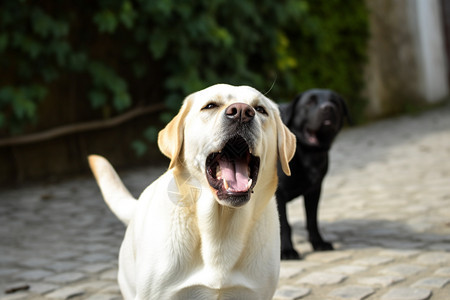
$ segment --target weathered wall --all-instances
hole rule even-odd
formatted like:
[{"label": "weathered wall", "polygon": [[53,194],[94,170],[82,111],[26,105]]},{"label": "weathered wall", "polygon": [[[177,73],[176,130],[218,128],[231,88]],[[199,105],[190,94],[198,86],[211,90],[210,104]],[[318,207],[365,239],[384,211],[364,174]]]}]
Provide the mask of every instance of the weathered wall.
[{"label": "weathered wall", "polygon": [[420,90],[422,97],[429,102],[436,102],[447,96],[449,92],[447,76],[448,67],[445,46],[444,35],[443,8],[440,0],[432,0],[424,1],[416,0],[411,2],[413,4],[411,17],[413,29],[418,32],[415,36],[416,40],[417,55],[419,63],[421,89]]},{"label": "weathered wall", "polygon": [[439,101],[448,95],[446,54],[445,55],[442,30],[442,21],[440,17],[440,2],[436,0],[421,1],[417,0],[366,0],[367,5],[370,11],[370,30],[371,36],[368,47],[368,53],[369,61],[366,72],[366,96],[369,100],[367,111],[369,117],[380,117],[402,111],[406,105],[413,103]]}]

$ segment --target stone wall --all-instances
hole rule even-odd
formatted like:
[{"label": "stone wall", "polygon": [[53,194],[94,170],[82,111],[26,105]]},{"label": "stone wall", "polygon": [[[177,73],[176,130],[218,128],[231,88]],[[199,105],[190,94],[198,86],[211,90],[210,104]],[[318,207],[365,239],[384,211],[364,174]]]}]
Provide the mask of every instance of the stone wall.
[{"label": "stone wall", "polygon": [[367,111],[369,117],[379,117],[403,111],[406,106],[414,103],[439,101],[448,96],[447,71],[447,58],[445,53],[441,2],[437,0],[429,0],[425,1],[417,0],[366,0],[370,13],[370,32],[371,36],[368,47],[368,54],[369,60],[366,72],[366,96],[369,100]]}]

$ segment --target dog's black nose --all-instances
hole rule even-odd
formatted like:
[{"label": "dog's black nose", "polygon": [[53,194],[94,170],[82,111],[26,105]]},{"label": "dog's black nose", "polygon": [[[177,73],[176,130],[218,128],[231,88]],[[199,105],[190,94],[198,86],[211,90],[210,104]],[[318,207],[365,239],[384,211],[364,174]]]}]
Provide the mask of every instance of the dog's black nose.
[{"label": "dog's black nose", "polygon": [[320,106],[320,109],[325,113],[332,113],[334,111],[335,107],[333,104],[329,103],[325,103]]},{"label": "dog's black nose", "polygon": [[234,103],[226,108],[225,113],[227,117],[228,118],[236,121],[240,121],[241,123],[245,123],[249,122],[253,119],[255,115],[255,111],[251,106],[244,103]]}]

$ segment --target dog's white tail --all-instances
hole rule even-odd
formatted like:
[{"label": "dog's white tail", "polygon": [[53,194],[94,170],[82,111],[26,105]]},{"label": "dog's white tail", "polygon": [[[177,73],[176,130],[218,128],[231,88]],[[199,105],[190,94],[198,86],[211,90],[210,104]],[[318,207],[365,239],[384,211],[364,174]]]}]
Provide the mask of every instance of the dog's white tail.
[{"label": "dog's white tail", "polygon": [[128,225],[134,211],[137,201],[135,199],[124,185],[116,172],[112,166],[104,157],[97,155],[90,155],[88,158],[89,164],[99,186],[104,199],[111,210],[125,225]]}]

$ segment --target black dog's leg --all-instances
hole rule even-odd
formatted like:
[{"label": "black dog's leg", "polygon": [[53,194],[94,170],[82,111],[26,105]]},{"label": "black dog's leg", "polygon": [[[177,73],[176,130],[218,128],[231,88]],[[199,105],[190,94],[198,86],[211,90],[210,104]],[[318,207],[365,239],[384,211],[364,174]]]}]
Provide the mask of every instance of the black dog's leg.
[{"label": "black dog's leg", "polygon": [[318,226],[317,218],[318,206],[320,198],[321,189],[319,188],[315,190],[304,195],[304,201],[306,216],[307,228],[309,235],[309,240],[312,246],[315,251],[322,251],[333,250],[333,247],[331,243],[324,241],[320,233]]},{"label": "black dog's leg", "polygon": [[280,221],[281,247],[281,259],[285,260],[289,260],[300,259],[300,257],[296,250],[294,249],[291,238],[291,228],[288,222],[286,212],[286,201],[282,201],[285,199],[279,199],[277,196],[277,202],[278,210]]}]

